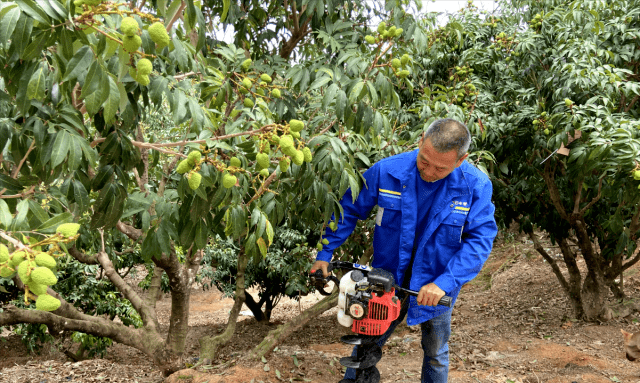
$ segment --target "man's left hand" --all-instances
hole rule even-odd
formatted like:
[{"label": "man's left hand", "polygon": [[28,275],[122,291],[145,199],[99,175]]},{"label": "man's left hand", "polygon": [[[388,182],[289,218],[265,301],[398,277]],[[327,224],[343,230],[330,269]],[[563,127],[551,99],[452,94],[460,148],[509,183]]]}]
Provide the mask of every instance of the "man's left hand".
[{"label": "man's left hand", "polygon": [[418,304],[421,305],[436,306],[440,300],[446,293],[441,289],[434,283],[430,283],[422,287],[419,292],[417,299]]}]

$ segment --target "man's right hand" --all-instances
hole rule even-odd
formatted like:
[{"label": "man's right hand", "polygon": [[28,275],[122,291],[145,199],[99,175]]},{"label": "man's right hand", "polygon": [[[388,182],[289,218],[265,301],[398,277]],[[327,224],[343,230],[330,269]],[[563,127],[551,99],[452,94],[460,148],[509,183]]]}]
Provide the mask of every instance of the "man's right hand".
[{"label": "man's right hand", "polygon": [[316,260],[314,264],[312,265],[311,270],[310,270],[312,274],[315,270],[321,269],[323,273],[323,277],[328,277],[329,275],[328,268],[329,262],[324,261]]}]

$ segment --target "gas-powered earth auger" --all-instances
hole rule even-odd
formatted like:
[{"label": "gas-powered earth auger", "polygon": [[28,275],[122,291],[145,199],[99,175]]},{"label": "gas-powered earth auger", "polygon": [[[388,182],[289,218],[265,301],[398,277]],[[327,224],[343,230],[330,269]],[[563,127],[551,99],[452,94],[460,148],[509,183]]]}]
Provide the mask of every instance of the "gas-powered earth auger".
[{"label": "gas-powered earth auger", "polygon": [[[312,270],[310,276],[311,282],[322,295],[331,295],[323,288],[329,281],[333,281],[339,286],[338,313],[337,317],[340,324],[351,329],[356,335],[346,335],[340,338],[342,342],[353,345],[358,345],[356,356],[342,357],[339,363],[348,368],[356,369],[356,379],[343,379],[338,383],[378,383],[380,379],[380,372],[375,366],[382,356],[382,348],[375,343],[379,337],[385,333],[393,321],[398,318],[401,310],[402,303],[396,295],[396,291],[401,291],[407,295],[418,296],[418,292],[403,288],[395,284],[393,274],[383,269],[377,269],[362,265],[341,261],[331,261],[328,267],[329,273],[334,269],[342,269],[349,270],[340,280],[332,274],[325,278],[321,270]],[[444,296],[437,304],[451,307],[452,297]]]}]

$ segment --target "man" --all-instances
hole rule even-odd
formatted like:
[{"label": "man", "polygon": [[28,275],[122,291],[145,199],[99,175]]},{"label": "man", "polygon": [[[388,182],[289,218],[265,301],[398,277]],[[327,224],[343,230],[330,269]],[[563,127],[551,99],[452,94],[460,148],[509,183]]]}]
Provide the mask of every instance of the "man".
[{"label": "man", "polygon": [[[388,270],[402,286],[419,292],[418,296],[404,299],[400,316],[377,342],[381,347],[408,313],[407,325],[421,325],[424,356],[421,382],[447,382],[449,355],[448,345],[452,308],[436,305],[446,293],[455,300],[462,286],[478,274],[491,251],[497,228],[494,217],[494,206],[491,201],[492,185],[487,176],[465,160],[471,139],[470,133],[465,125],[452,119],[443,119],[433,122],[421,137],[417,150],[392,156],[376,163],[364,173],[366,184],[353,204],[350,189],[341,200],[344,215],[335,232],[328,229],[324,237],[330,241],[317,255],[312,270],[322,269],[325,276],[333,251],[343,243],[352,232],[358,219],[366,219],[374,206],[378,206],[373,244],[374,252],[372,267]],[[344,379],[355,379],[355,370],[348,369]]]}]

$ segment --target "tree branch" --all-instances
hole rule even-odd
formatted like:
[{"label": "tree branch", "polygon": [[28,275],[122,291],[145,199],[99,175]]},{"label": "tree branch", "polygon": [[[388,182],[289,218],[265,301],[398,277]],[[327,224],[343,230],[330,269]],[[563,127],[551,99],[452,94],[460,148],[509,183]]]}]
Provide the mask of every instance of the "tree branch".
[{"label": "tree branch", "polygon": [[[32,140],[31,144],[27,151],[19,163],[16,168],[13,169],[12,173],[11,178],[16,179],[29,154],[35,147],[35,140]],[[7,189],[3,188],[0,192],[0,196],[1,196],[5,193]],[[19,198],[17,197],[11,197],[14,198]]]},{"label": "tree branch", "polygon": [[[120,343],[134,347],[139,348],[142,340],[135,329],[131,329],[121,324],[106,320],[102,321],[72,319],[60,316],[52,312],[48,312],[37,310],[30,310],[18,308],[10,304],[4,311],[0,313],[0,326],[5,326],[25,323],[44,324],[53,329],[54,332],[60,332],[64,330],[71,331],[77,331],[97,336],[110,338]],[[99,319],[96,317],[88,317],[94,319]]]},{"label": "tree branch", "polygon": [[116,227],[120,232],[124,234],[131,239],[135,241],[136,241],[141,237],[143,236],[143,231],[127,224],[123,223],[122,221],[118,221],[116,225]]},{"label": "tree branch", "polygon": [[570,222],[570,219],[565,210],[561,200],[560,194],[555,181],[554,177],[550,168],[549,162],[546,162],[544,170],[542,173],[543,177],[548,188],[551,200],[563,220]]},{"label": "tree branch", "polygon": [[130,301],[135,310],[139,313],[143,322],[147,326],[153,326],[154,328],[157,322],[156,313],[149,309],[149,308],[135,291],[134,291],[132,287],[123,280],[116,271],[106,252],[104,250],[97,253],[97,258],[104,270],[106,275],[109,279],[120,292],[122,292],[125,298]]},{"label": "tree branch", "polygon": [[75,245],[68,249],[69,254],[74,258],[80,262],[86,264],[92,265],[95,264],[99,264],[99,262],[96,256],[94,255],[88,255],[81,252],[77,249]]},{"label": "tree branch", "polygon": [[597,202],[598,202],[601,197],[602,186],[604,178],[604,176],[602,176],[599,181],[598,192],[598,193],[584,208],[579,211],[579,215],[582,216],[586,213],[586,211],[590,208]]}]

